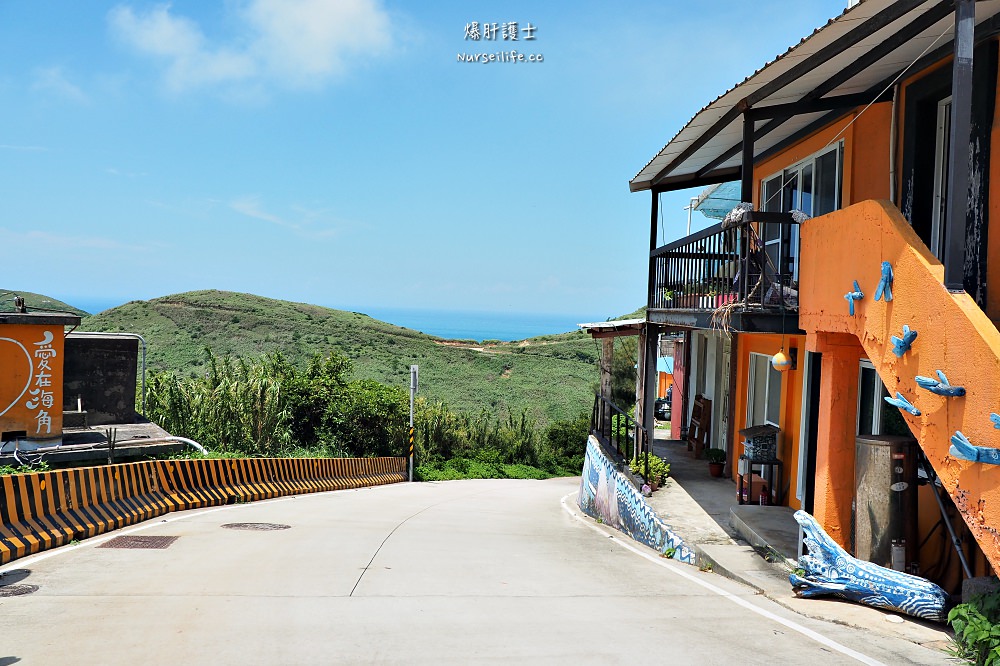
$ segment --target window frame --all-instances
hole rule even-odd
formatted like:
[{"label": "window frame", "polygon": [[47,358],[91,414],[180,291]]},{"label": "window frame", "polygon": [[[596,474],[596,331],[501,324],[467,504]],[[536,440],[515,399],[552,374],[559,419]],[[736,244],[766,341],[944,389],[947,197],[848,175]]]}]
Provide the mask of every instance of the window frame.
[{"label": "window frame", "polygon": [[[759,210],[769,212],[788,212],[792,210],[802,210],[802,179],[806,168],[811,167],[810,186],[810,210],[802,212],[814,217],[819,172],[818,163],[820,159],[831,153],[836,153],[836,162],[834,188],[836,198],[834,211],[843,208],[843,195],[844,139],[836,141],[796,162],[760,179]],[[799,278],[799,246],[800,242],[798,225],[791,225],[789,245],[793,268],[792,279],[797,282]],[[794,180],[797,185],[797,201],[786,211],[784,206],[786,186]],[[778,207],[774,208],[768,206],[769,200],[766,196],[769,184],[773,184],[778,179],[778,190],[769,198],[778,198]],[[780,242],[780,238],[762,239],[765,247]]]},{"label": "window frame", "polygon": [[[780,428],[780,423],[769,419],[768,408],[772,390],[778,390],[778,409],[777,420],[781,419],[781,402],[782,378],[781,373],[773,369],[770,361],[772,355],[756,352],[749,352],[749,360],[746,420],[746,427],[762,424],[753,424],[753,411],[755,399],[758,358],[766,359],[766,375],[764,383],[763,418],[763,424],[773,425]],[[772,380],[775,376],[778,380],[776,387],[772,387]]]}]

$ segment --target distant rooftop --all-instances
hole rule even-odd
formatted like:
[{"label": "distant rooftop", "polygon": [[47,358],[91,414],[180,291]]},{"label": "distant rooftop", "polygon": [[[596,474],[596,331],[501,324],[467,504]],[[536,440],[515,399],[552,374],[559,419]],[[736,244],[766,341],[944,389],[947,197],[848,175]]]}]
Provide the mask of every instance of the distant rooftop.
[{"label": "distant rooftop", "polygon": [[69,325],[78,325],[81,321],[81,316],[70,313],[46,312],[30,312],[26,313],[4,312],[0,312],[0,324],[37,325],[50,325],[54,326]]}]

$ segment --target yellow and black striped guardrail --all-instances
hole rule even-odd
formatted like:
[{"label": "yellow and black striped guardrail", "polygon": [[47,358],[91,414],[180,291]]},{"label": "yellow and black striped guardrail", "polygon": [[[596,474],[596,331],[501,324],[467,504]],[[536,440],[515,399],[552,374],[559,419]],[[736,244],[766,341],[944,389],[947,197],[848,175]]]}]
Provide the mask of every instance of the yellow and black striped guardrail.
[{"label": "yellow and black striped guardrail", "polygon": [[153,461],[0,476],[0,564],[34,553],[146,520],[172,511],[273,498],[285,495],[365,487],[406,481],[406,458],[394,458],[292,459],[210,459]]}]

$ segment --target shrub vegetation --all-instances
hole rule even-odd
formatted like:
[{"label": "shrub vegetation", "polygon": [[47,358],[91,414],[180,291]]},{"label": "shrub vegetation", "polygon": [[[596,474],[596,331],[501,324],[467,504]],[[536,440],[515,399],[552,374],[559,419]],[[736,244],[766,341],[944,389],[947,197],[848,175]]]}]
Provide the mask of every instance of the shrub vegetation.
[{"label": "shrub vegetation", "polygon": [[[368,379],[352,379],[352,361],[337,352],[314,356],[304,370],[298,368],[277,352],[255,360],[216,358],[209,349],[204,350],[206,371],[202,376],[182,377],[164,371],[150,376],[147,400],[147,416],[171,433],[199,441],[218,455],[270,456],[299,455],[332,456],[403,456],[409,424],[409,397],[403,390]],[[526,410],[517,415],[498,416],[486,410],[474,415],[450,409],[444,402],[418,399],[415,405],[417,480],[435,480],[465,478],[539,478],[580,473],[590,419],[585,413],[571,419],[558,420],[541,430]]]}]

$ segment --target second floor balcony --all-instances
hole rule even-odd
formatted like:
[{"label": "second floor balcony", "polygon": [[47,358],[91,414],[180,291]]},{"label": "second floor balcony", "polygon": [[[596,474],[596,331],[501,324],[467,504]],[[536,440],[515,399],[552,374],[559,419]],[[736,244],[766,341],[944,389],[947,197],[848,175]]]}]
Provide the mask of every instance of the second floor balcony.
[{"label": "second floor balcony", "polygon": [[721,223],[656,249],[650,255],[651,271],[649,320],[658,323],[696,328],[725,328],[742,332],[798,332],[798,225],[790,213],[747,212],[736,224]]}]

